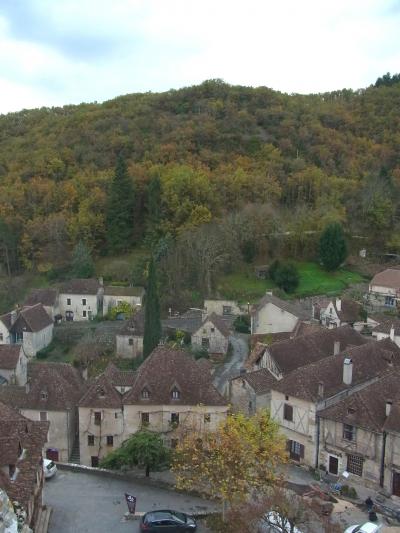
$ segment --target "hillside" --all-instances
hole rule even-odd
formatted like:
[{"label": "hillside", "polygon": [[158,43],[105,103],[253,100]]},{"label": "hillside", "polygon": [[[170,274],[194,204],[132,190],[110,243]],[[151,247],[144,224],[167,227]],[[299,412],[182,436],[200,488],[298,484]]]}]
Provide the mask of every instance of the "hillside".
[{"label": "hillside", "polygon": [[23,111],[0,116],[0,237],[3,243],[3,263],[5,246],[13,267],[46,271],[65,261],[74,244],[82,238],[96,255],[105,253],[107,193],[118,153],[124,155],[135,190],[135,243],[142,243],[148,222],[147,186],[151,178],[158,177],[161,185],[158,227],[159,235],[175,235],[254,204],[268,206],[276,223],[274,230],[301,232],[320,229],[327,222],[340,219],[351,232],[361,233],[373,244],[390,251],[400,251],[400,241],[397,231],[400,177],[400,83],[394,82],[356,91],[346,90],[316,95],[286,95],[264,87],[252,88],[228,85],[219,80],[209,80],[198,86],[157,94],[148,93],[122,96],[108,102]]}]

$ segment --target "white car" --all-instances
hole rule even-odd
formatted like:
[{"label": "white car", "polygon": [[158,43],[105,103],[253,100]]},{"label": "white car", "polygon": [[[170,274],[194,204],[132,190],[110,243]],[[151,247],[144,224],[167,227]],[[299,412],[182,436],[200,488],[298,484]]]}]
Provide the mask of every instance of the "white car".
[{"label": "white car", "polygon": [[303,533],[295,526],[292,532],[290,523],[285,517],[281,516],[278,512],[274,511],[269,511],[265,516],[261,524],[258,525],[258,533]]},{"label": "white car", "polygon": [[374,533],[378,532],[381,528],[381,524],[376,524],[372,522],[366,522],[365,524],[361,525],[353,525],[347,528],[346,529],[344,533]]},{"label": "white car", "polygon": [[56,474],[57,470],[57,468],[56,464],[52,461],[48,459],[44,459],[43,461],[43,465],[44,477],[47,479],[52,477]]}]

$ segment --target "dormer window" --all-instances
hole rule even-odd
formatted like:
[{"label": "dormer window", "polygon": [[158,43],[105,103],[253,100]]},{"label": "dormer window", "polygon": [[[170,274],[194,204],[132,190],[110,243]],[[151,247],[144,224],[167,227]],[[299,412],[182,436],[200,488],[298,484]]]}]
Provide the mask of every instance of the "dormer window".
[{"label": "dormer window", "polygon": [[350,407],[347,409],[347,413],[350,414],[354,414],[356,410],[354,409],[356,408]]},{"label": "dormer window", "polygon": [[41,391],[41,400],[47,400],[48,398],[48,393],[45,391]]},{"label": "dormer window", "polygon": [[143,399],[149,399],[150,397],[150,393],[149,391],[146,387],[142,389],[142,393],[141,394]]},{"label": "dormer window", "polygon": [[175,400],[180,399],[180,391],[175,387],[174,387],[171,392],[171,398]]},{"label": "dormer window", "polygon": [[105,397],[105,392],[104,388],[100,387],[97,390],[99,397]]},{"label": "dormer window", "polygon": [[17,471],[16,466],[17,465],[11,464],[9,466],[9,476],[10,480],[14,481],[16,478]]}]

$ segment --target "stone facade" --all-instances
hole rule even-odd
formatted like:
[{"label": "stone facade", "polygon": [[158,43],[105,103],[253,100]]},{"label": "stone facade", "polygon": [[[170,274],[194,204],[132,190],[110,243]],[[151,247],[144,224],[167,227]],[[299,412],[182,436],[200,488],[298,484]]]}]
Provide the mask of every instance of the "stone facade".
[{"label": "stone facade", "polygon": [[207,317],[198,330],[193,333],[191,337],[191,343],[194,348],[207,350],[209,353],[218,354],[226,354],[228,349],[229,341],[228,331],[225,325],[223,326],[216,322],[215,315],[211,315],[211,317]]}]

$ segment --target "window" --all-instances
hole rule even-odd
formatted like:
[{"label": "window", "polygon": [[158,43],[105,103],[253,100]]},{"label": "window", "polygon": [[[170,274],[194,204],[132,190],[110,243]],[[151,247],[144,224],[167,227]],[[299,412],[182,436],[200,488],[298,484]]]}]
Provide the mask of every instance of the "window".
[{"label": "window", "polygon": [[210,423],[211,421],[211,414],[207,413],[205,414],[204,415],[204,422],[206,423]]},{"label": "window", "polygon": [[141,394],[143,399],[149,399],[150,395],[150,392],[149,391],[146,387],[142,389],[142,393]]},{"label": "window", "polygon": [[362,476],[363,468],[363,459],[361,456],[355,455],[348,455],[347,458],[347,471],[356,475],[361,476]]},{"label": "window", "polygon": [[123,387],[120,387],[120,391],[122,395],[123,394],[125,393],[125,387],[121,386]]},{"label": "window", "polygon": [[149,413],[147,412],[142,412],[141,415],[141,423],[144,425],[148,425],[149,423]]},{"label": "window", "polygon": [[47,413],[45,410],[44,412],[40,412],[40,421],[47,421]]},{"label": "window", "polygon": [[296,461],[300,461],[300,459],[304,458],[305,446],[297,442],[292,440],[288,440],[286,444],[286,448],[289,453],[291,459],[292,459]]},{"label": "window", "polygon": [[84,297],[82,300],[82,305],[85,306],[86,306],[86,300]]},{"label": "window", "polygon": [[215,328],[213,326],[211,329],[212,334],[213,333],[215,332]]},{"label": "window", "polygon": [[134,342],[134,339],[133,338],[129,338],[129,342],[128,340],[130,346],[132,346]]},{"label": "window", "polygon": [[230,306],[223,306],[223,315],[230,315],[232,312],[232,307]]},{"label": "window", "polygon": [[208,349],[209,347],[209,339],[205,337],[203,337],[202,340],[202,347]]},{"label": "window", "polygon": [[95,442],[94,441],[94,436],[92,435],[88,435],[88,446],[94,446]]},{"label": "window", "polygon": [[343,439],[350,441],[354,441],[355,439],[355,427],[351,425],[345,424],[343,424]]},{"label": "window", "polygon": [[289,396],[286,395],[285,397],[285,401],[289,401]]},{"label": "window", "polygon": [[293,419],[293,406],[292,406],[288,404],[284,404],[283,416],[284,420],[291,421],[292,423]]},{"label": "window", "polygon": [[83,310],[82,315],[84,317],[88,316],[87,315],[87,314],[86,310]]},{"label": "window", "polygon": [[0,333],[0,341],[3,341],[3,333]]},{"label": "window", "polygon": [[67,298],[67,305],[71,305],[71,298]]},{"label": "window", "polygon": [[106,438],[107,446],[113,446],[114,442],[113,441],[113,437],[112,435],[108,435]]},{"label": "window", "polygon": [[95,412],[94,415],[94,424],[96,425],[100,425],[101,423],[101,412]]},{"label": "window", "polygon": [[176,387],[172,389],[171,394],[171,398],[174,399],[179,399],[180,397],[180,392]]},{"label": "window", "polygon": [[105,392],[104,388],[100,387],[98,387],[97,392],[100,398],[101,397],[105,397]]},{"label": "window", "polygon": [[393,307],[395,305],[395,301],[394,297],[390,296],[385,296],[385,305],[388,306]]},{"label": "window", "polygon": [[41,391],[41,400],[47,400],[48,398],[48,393],[45,391]]},{"label": "window", "polygon": [[179,425],[179,413],[171,413],[171,424],[175,425]]}]

